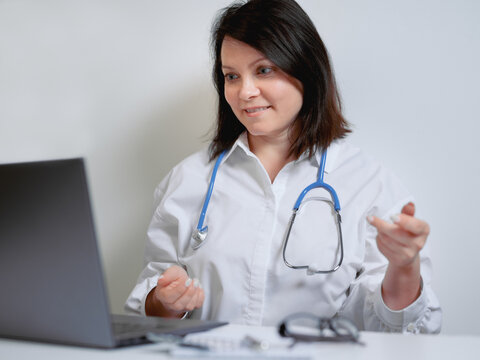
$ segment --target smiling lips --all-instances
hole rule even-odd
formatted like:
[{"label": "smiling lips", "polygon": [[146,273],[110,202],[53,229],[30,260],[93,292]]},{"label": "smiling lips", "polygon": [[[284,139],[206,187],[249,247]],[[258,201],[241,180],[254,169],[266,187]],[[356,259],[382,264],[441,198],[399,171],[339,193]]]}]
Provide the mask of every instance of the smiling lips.
[{"label": "smiling lips", "polygon": [[245,109],[244,110],[247,114],[247,116],[254,116],[258,115],[262,112],[270,108],[270,106],[264,106],[262,107],[253,107]]}]

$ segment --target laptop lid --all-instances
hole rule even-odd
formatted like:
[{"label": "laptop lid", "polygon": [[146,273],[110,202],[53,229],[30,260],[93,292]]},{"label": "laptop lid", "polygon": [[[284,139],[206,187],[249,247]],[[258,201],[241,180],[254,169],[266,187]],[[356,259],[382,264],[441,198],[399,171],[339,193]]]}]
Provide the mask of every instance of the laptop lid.
[{"label": "laptop lid", "polygon": [[50,161],[0,165],[0,336],[45,341],[104,347],[111,347],[115,345],[111,327],[108,303],[96,240],[84,166],[82,158]]}]

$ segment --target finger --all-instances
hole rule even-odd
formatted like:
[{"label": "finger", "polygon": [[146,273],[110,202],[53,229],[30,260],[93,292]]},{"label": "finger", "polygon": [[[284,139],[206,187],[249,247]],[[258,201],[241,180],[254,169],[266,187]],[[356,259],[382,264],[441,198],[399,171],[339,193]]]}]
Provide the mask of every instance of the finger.
[{"label": "finger", "polygon": [[[187,305],[188,311],[190,311],[196,308],[201,308],[203,304],[205,298],[205,294],[203,289],[198,279],[194,279],[194,286],[196,287],[196,291],[194,299]],[[192,307],[191,309],[189,308]]]},{"label": "finger", "polygon": [[400,227],[406,231],[410,232],[414,235],[428,235],[430,230],[429,225],[425,221],[421,220],[409,215],[403,214],[392,215],[392,222]]},{"label": "finger", "polygon": [[158,292],[158,299],[164,304],[172,304],[176,302],[180,297],[184,295],[192,285],[192,279],[188,278],[184,282],[183,277],[170,282],[167,286],[161,287],[157,286]]},{"label": "finger", "polygon": [[398,251],[394,250],[385,238],[381,237],[377,237],[377,244],[378,248],[383,255],[391,262],[393,259],[394,263],[398,256]]},{"label": "finger", "polygon": [[376,239],[379,249],[383,252],[384,249],[388,249],[387,250],[392,252],[396,252],[400,251],[403,247],[403,244],[400,244],[396,241],[388,236],[380,234],[379,234]]},{"label": "finger", "polygon": [[402,208],[401,213],[406,214],[404,215],[414,216],[415,212],[415,207],[414,203],[410,202],[409,202]]},{"label": "finger", "polygon": [[369,216],[368,215],[367,220],[370,224],[376,228],[379,233],[388,233],[398,229],[398,226],[397,226],[378,217],[374,216]]},{"label": "finger", "polygon": [[[425,237],[416,235],[404,229],[400,226],[386,221],[376,217],[369,217],[368,219],[371,224],[376,227],[378,232],[377,238],[377,242],[378,246],[378,240],[380,236],[387,247],[388,246],[392,251],[403,252],[407,248],[422,248],[425,241]],[[407,216],[406,214],[401,216]]]},{"label": "finger", "polygon": [[415,218],[404,214],[396,214],[391,217],[392,223],[389,222],[374,216],[368,216],[367,219],[370,224],[376,228],[379,234],[384,234],[403,242],[406,244],[414,237],[428,234],[429,229],[427,224],[421,220]]},{"label": "finger", "polygon": [[190,300],[184,308],[184,310],[189,311],[193,311],[196,307],[196,306],[198,299],[199,293],[198,289],[197,289],[194,294]]},{"label": "finger", "polygon": [[377,237],[377,245],[379,249],[390,261],[394,259],[408,257],[412,254],[414,250],[410,243],[406,243],[393,238],[386,235],[380,235],[380,233]]},{"label": "finger", "polygon": [[419,251],[418,247],[397,246],[393,240],[387,237],[377,236],[377,245],[380,251],[389,261],[391,263],[398,265],[405,265],[411,263],[418,255]]},{"label": "finger", "polygon": [[201,308],[203,305],[205,297],[205,293],[203,289],[204,288],[199,288],[198,293],[198,297],[197,302],[195,307],[197,308]]},{"label": "finger", "polygon": [[188,275],[186,271],[181,267],[177,265],[172,266],[166,270],[164,272],[159,278],[157,284],[160,287],[164,287],[169,285],[170,284],[175,281],[184,282],[188,279]]},{"label": "finger", "polygon": [[186,311],[190,311],[186,309],[188,305],[191,302],[195,295],[197,290],[192,281],[189,285],[187,289],[180,297],[176,299],[173,303],[169,304],[169,307],[175,311],[179,312]]}]

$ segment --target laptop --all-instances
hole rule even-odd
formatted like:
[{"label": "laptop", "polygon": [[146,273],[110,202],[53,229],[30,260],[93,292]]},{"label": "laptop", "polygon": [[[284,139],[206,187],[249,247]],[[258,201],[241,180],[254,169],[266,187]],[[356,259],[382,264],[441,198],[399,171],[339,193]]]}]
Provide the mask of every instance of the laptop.
[{"label": "laptop", "polygon": [[83,158],[72,159],[32,162],[0,165],[0,337],[104,348],[111,348],[148,342],[146,335],[151,332],[179,335],[210,329],[227,323],[221,322],[186,319],[170,319],[129,315],[111,315],[99,256]]}]

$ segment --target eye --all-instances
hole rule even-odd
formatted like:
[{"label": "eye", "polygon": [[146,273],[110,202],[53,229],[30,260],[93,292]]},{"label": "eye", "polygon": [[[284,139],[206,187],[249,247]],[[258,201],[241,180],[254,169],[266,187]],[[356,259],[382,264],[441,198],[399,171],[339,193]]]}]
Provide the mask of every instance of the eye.
[{"label": "eye", "polygon": [[263,75],[267,75],[271,73],[272,71],[273,73],[273,69],[270,67],[260,67],[258,70],[259,74]]},{"label": "eye", "polygon": [[228,81],[233,81],[239,78],[238,77],[238,76],[234,74],[230,73],[225,74],[224,76],[227,82]]}]

